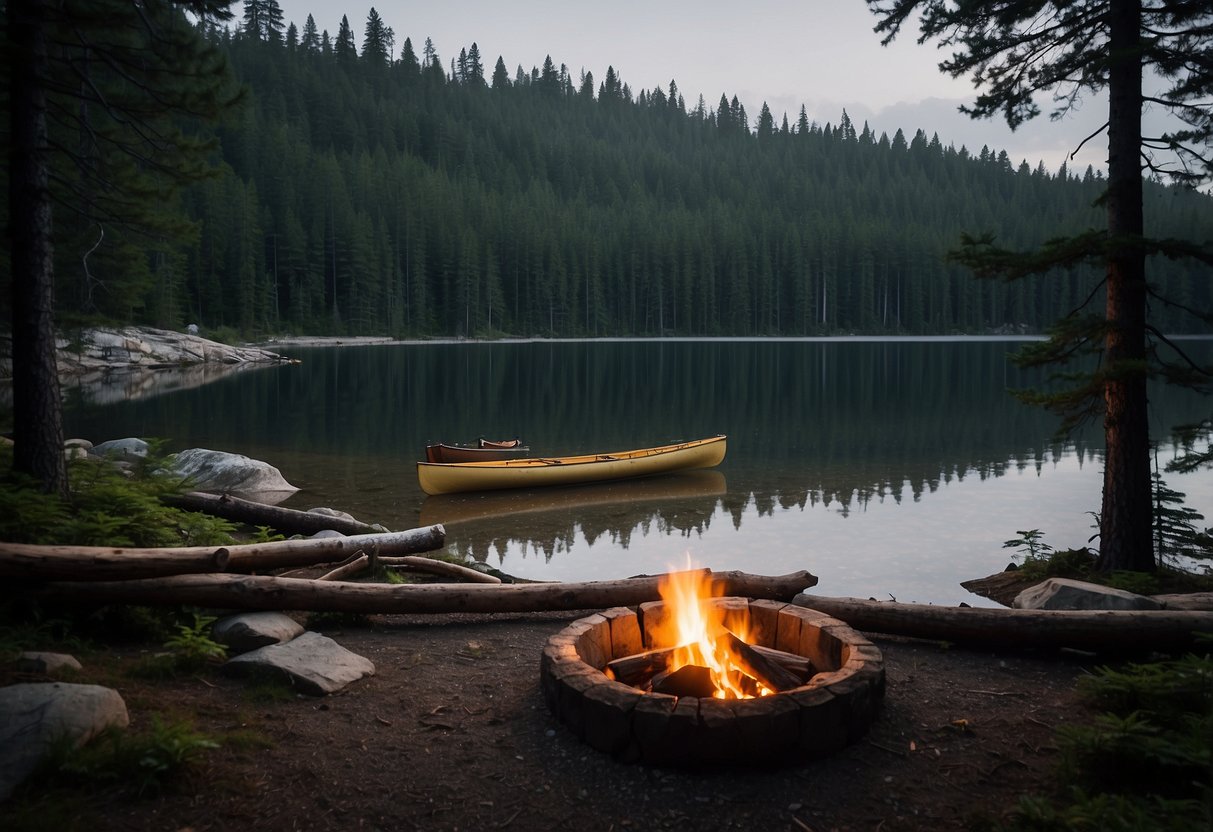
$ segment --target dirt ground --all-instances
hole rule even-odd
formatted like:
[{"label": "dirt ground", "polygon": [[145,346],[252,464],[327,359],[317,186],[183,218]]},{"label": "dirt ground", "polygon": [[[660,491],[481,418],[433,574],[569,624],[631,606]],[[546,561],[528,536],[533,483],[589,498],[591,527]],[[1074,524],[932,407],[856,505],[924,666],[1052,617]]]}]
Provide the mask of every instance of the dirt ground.
[{"label": "dirt ground", "polygon": [[546,639],[583,613],[482,616],[372,616],[366,625],[311,626],[375,663],[376,673],[329,697],[260,698],[243,682],[214,673],[151,683],[130,678],[122,669],[141,658],[135,649],[91,657],[80,681],[90,681],[90,668],[124,696],[136,727],[162,712],[192,719],[198,730],[226,743],[208,754],[166,793],[137,799],[105,793],[87,795],[78,817],[89,830],[490,830],[763,829],[778,830],[965,830],[1002,815],[1025,793],[1048,793],[1058,755],[1053,729],[1090,716],[1076,700],[1075,681],[1091,664],[1091,658],[1069,653],[988,652],[906,639],[872,637],[886,660],[887,690],[883,711],[867,736],[833,757],[795,765],[688,771],[621,763],[584,745],[548,712],[539,689],[539,656]]}]

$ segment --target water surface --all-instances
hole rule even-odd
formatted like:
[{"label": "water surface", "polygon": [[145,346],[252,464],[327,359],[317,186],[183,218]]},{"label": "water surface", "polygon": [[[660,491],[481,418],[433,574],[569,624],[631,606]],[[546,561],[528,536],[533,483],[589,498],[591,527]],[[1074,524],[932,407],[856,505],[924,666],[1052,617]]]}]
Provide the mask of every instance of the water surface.
[{"label": "water surface", "polygon": [[[958,584],[1002,569],[1011,557],[1001,544],[1022,529],[1040,528],[1055,548],[1086,545],[1100,500],[1102,439],[1097,430],[1064,445],[1052,441],[1054,417],[1018,404],[1006,391],[1041,381],[1016,369],[1007,356],[1019,343],[986,339],[785,340],[462,343],[281,349],[303,362],[239,374],[198,388],[102,405],[77,399],[66,413],[69,433],[96,440],[134,435],[166,438],[171,449],[206,447],[247,454],[274,464],[302,491],[284,504],[298,509],[327,504],[395,529],[440,522],[446,526],[448,547],[522,577],[561,580],[607,579],[663,570],[690,557],[711,568],[778,574],[806,568],[820,578],[819,593],[938,603],[981,603]],[[414,466],[426,442],[522,437],[540,456],[646,447],[721,433],[729,436],[728,456],[718,469],[644,481],[529,492],[426,497],[417,484]],[[1207,401],[1157,390],[1151,404],[1151,421],[1159,437],[1172,425],[1209,415]],[[1166,476],[1193,508],[1213,517],[1213,473]],[[1208,343],[1192,346],[1208,359]]]}]

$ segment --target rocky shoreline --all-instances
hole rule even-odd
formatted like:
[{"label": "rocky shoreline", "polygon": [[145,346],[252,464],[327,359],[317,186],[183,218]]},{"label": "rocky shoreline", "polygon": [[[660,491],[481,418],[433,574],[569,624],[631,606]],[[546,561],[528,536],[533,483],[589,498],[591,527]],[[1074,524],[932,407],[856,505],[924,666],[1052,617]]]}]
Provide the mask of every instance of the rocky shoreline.
[{"label": "rocky shoreline", "polygon": [[[99,327],[85,330],[70,338],[61,335],[57,340],[57,363],[60,381],[65,393],[70,389],[84,401],[100,404],[123,400],[132,400],[155,394],[200,386],[230,373],[298,361],[261,347],[227,345],[190,333],[143,327]],[[0,358],[0,381],[11,379],[11,357]],[[0,406],[11,404],[11,386],[0,384]]]}]

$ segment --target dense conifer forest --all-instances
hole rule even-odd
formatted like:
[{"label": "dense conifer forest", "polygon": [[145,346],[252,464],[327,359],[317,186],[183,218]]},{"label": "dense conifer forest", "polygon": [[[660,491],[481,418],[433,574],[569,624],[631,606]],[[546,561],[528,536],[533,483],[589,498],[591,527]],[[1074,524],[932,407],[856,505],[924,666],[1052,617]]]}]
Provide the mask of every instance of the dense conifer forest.
[{"label": "dense conifer forest", "polygon": [[[878,135],[841,113],[825,124],[801,112],[747,114],[735,97],[686,102],[673,79],[663,88],[633,90],[612,67],[601,80],[546,59],[526,70],[481,55],[475,43],[445,47],[397,36],[372,8],[359,34],[344,17],[333,35],[310,17],[299,26],[283,21],[276,2],[246,0],[238,25],[207,30],[228,54],[235,80],[249,89],[243,105],[215,131],[217,175],[176,195],[159,210],[185,219],[143,234],[93,221],[86,210],[59,213],[56,255],[58,305],[64,322],[103,319],[179,328],[190,322],[251,336],[281,332],[413,336],[790,336],[847,333],[974,333],[1041,330],[1088,299],[1101,276],[1100,264],[1011,285],[979,280],[945,257],[963,232],[995,232],[1000,244],[1024,248],[1102,224],[1102,177],[1093,171],[1049,170],[989,148],[960,149],[919,128]],[[1201,241],[1213,230],[1213,202],[1208,195],[1147,182],[1147,233]],[[1208,267],[1160,260],[1149,264],[1150,279],[1189,307],[1213,308]],[[1159,329],[1190,327],[1181,312],[1151,310]]]}]

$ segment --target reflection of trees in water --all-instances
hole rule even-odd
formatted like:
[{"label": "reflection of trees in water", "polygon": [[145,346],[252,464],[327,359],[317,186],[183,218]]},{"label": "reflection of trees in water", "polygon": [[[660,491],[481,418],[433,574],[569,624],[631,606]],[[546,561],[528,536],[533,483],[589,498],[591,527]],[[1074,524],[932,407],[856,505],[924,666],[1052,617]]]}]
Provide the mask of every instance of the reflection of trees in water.
[{"label": "reflection of trees in water", "polygon": [[[486,563],[490,562],[503,563],[507,549],[512,547],[520,551],[524,558],[539,554],[546,563],[556,555],[571,550],[580,537],[590,546],[603,541],[615,547],[627,549],[634,535],[644,538],[657,535],[688,538],[706,533],[717,511],[720,498],[710,497],[654,507],[623,504],[613,507],[601,507],[580,511],[577,516],[566,513],[523,515],[505,515],[495,518],[486,518],[448,528],[448,551]],[[502,533],[502,527],[509,527],[513,533]]]},{"label": "reflection of trees in water", "polygon": [[[845,514],[863,510],[874,501],[920,499],[950,482],[1001,476],[1011,469],[1041,471],[1069,452],[1098,465],[1099,435],[1063,447],[1050,441],[1057,422],[1048,413],[1018,404],[1006,389],[1039,385],[1041,377],[1017,370],[1007,358],[1019,345],[1009,342],[734,342],[630,341],[361,347],[299,350],[304,363],[241,375],[200,388],[105,408],[81,407],[69,413],[68,430],[79,436],[106,438],[141,433],[173,439],[175,449],[197,442],[270,460],[308,448],[335,457],[416,460],[427,441],[522,436],[538,455],[620,450],[724,433],[729,434],[729,454],[720,469],[728,478],[728,493],[685,504],[643,501],[620,508],[572,508],[543,520],[523,513],[476,528],[465,544],[480,561],[511,544],[551,557],[569,547],[578,534],[628,547],[635,534],[689,534],[705,529],[719,509],[737,526],[751,504],[763,518],[780,511],[825,505]],[[1160,437],[1173,425],[1209,415],[1194,399],[1163,389],[1151,395],[1151,420]],[[425,500],[410,472],[390,484],[403,513]]]}]

